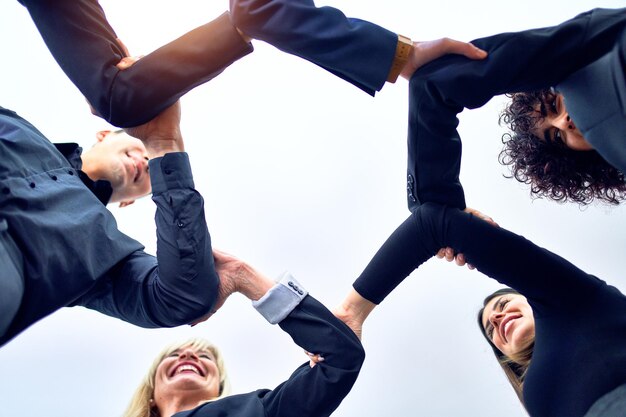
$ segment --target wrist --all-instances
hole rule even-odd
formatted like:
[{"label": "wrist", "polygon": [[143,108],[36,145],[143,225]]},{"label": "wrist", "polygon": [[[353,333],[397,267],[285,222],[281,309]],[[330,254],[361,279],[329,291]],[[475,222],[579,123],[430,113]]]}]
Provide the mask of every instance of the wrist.
[{"label": "wrist", "polygon": [[180,131],[175,131],[168,134],[159,133],[158,135],[154,135],[142,140],[145,146],[150,158],[154,158],[162,156],[167,153],[178,152],[184,152],[184,143]]},{"label": "wrist", "polygon": [[252,38],[244,33],[242,30],[235,26],[235,28],[241,37],[244,41],[244,42],[249,43],[252,41]]},{"label": "wrist", "polygon": [[394,84],[401,74],[404,76],[407,69],[407,65],[413,53],[414,48],[414,44],[411,39],[402,35],[398,35],[398,39],[394,59],[386,81]]},{"label": "wrist", "polygon": [[344,300],[341,305],[341,306],[350,317],[362,323],[363,323],[376,306],[374,303],[366,299],[359,294],[356,290],[352,289],[348,295]]},{"label": "wrist", "polygon": [[257,271],[248,264],[242,262],[238,267],[238,271],[236,279],[237,290],[242,294],[252,301],[256,301],[265,295],[275,284],[275,283],[272,279]]}]

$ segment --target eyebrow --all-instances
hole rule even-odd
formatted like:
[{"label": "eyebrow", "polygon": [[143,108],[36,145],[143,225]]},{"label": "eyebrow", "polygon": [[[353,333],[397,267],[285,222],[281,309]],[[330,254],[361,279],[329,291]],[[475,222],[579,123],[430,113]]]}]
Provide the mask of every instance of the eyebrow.
[{"label": "eyebrow", "polygon": [[546,117],[547,114],[547,110],[544,102],[541,99],[540,104],[540,114],[544,117]]},{"label": "eyebrow", "polygon": [[554,141],[550,134],[551,130],[550,129],[546,129],[545,131],[544,129],[544,139],[546,142],[547,143],[553,143]]}]

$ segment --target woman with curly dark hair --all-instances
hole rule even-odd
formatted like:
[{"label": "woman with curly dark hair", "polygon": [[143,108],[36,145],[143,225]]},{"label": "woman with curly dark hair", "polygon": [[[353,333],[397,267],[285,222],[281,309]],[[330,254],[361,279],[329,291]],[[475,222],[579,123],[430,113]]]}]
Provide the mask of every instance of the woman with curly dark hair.
[{"label": "woman with curly dark hair", "polygon": [[607,162],[585,139],[567,112],[563,96],[549,89],[532,92],[523,92],[510,94],[511,100],[501,115],[500,122],[508,126],[512,132],[504,135],[502,139],[504,146],[499,158],[501,164],[510,166],[513,178],[531,185],[531,191],[534,195],[547,197],[560,202],[570,201],[585,204],[591,203],[595,198],[612,204],[617,204],[626,198],[626,185],[624,173]]},{"label": "woman with curly dark hair", "polygon": [[[465,199],[459,176],[461,157],[461,138],[458,131],[458,114],[465,108],[474,109],[482,106],[496,95],[520,92],[537,92],[514,94],[515,101],[501,120],[513,124],[513,132],[504,138],[505,148],[500,157],[501,162],[512,166],[512,177],[531,185],[531,192],[538,196],[545,196],[560,202],[572,201],[581,204],[587,204],[595,200],[616,204],[626,199],[623,163],[610,165],[605,162],[614,153],[619,153],[622,163],[626,147],[619,122],[614,129],[615,140],[605,140],[588,120],[588,114],[604,112],[603,132],[609,130],[612,122],[606,116],[618,112],[624,118],[616,88],[623,82],[622,57],[626,34],[626,9],[593,9],[557,26],[496,35],[472,41],[474,45],[490,53],[484,61],[474,61],[452,56],[443,57],[416,71],[410,82],[409,133],[409,163],[407,175],[408,204],[411,210],[428,201],[465,209]],[[574,144],[564,140],[555,129],[549,129],[549,140],[545,140],[544,128],[538,135],[534,127],[552,118],[567,125],[558,131],[594,132],[594,148],[603,153],[603,158],[595,151],[591,151],[581,135]],[[582,71],[597,65],[599,71],[610,67],[614,72],[592,80],[576,78]],[[573,113],[576,124],[568,120],[563,101],[547,89],[554,87],[563,92]],[[600,149],[613,141],[611,150]]]}]

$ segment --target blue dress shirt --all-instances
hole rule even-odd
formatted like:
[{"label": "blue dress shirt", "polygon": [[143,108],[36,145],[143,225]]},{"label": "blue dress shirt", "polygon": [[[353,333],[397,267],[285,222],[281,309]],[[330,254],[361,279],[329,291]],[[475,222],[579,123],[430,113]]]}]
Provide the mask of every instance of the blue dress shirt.
[{"label": "blue dress shirt", "polygon": [[210,237],[204,216],[203,199],[195,189],[187,154],[172,153],[150,161],[150,172],[153,189],[153,199],[156,203],[157,257],[145,253],[141,244],[120,232],[113,216],[82,181],[80,172],[35,127],[12,111],[0,107],[0,224],[0,242],[5,250],[0,252],[19,272],[0,278],[0,290],[21,285],[24,290],[14,296],[14,306],[0,305],[0,315],[10,318],[0,330],[0,344],[4,344],[33,323],[64,306],[82,305],[142,327],[170,327],[189,323],[209,312],[215,302],[219,280],[214,268]]}]

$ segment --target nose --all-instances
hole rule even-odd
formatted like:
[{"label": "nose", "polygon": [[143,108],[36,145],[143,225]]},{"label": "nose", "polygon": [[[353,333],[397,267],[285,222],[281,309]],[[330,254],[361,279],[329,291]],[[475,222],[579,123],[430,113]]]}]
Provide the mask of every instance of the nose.
[{"label": "nose", "polygon": [[489,317],[489,320],[494,327],[494,328],[498,328],[499,323],[503,320],[501,319],[506,315],[502,312],[493,311]]},{"label": "nose", "polygon": [[195,351],[196,350],[194,350],[190,348],[185,348],[187,349],[182,350],[179,355],[179,359],[191,359],[198,360],[198,357]]},{"label": "nose", "polygon": [[569,115],[566,111],[562,111],[560,114],[553,119],[553,126],[556,127],[561,130],[574,130],[575,126]]}]

